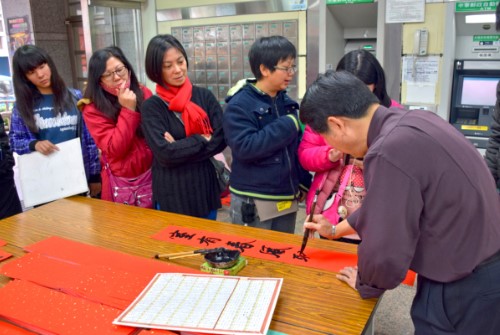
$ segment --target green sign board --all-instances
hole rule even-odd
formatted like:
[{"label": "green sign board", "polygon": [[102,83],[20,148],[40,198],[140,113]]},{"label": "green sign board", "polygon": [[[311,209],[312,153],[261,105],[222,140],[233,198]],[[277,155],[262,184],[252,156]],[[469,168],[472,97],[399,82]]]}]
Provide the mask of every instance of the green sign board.
[{"label": "green sign board", "polygon": [[369,3],[374,3],[374,0],[326,0],[326,5],[333,5],[350,4]]},{"label": "green sign board", "polygon": [[474,35],[473,38],[473,42],[495,42],[500,40],[500,35]]},{"label": "green sign board", "polygon": [[455,6],[455,12],[467,12],[488,11],[495,11],[499,1],[469,1],[465,2],[457,2]]}]

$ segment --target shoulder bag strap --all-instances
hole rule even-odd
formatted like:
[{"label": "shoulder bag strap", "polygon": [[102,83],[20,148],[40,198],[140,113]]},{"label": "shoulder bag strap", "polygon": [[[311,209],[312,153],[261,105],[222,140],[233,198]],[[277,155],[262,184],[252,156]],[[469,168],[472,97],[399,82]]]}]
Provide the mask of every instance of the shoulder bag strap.
[{"label": "shoulder bag strap", "polygon": [[[171,111],[177,118],[181,123],[184,127],[184,123],[181,116],[179,112],[176,112],[171,110]],[[156,95],[166,106],[168,110],[169,109],[169,105],[168,102],[161,98],[160,96]]]}]

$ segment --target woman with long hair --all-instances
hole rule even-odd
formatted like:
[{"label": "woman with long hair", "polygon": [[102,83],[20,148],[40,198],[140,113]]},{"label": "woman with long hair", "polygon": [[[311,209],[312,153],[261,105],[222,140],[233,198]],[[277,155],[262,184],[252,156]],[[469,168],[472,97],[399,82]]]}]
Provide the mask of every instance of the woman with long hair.
[{"label": "woman with long hair", "polygon": [[110,46],[94,52],[89,62],[88,81],[84,96],[80,103],[83,112],[83,116],[91,134],[102,154],[101,159],[103,167],[102,174],[102,200],[115,201],[106,169],[109,168],[112,174],[119,177],[132,178],[139,176],[151,168],[152,154],[146,142],[140,127],[141,121],[141,111],[143,102],[152,95],[151,91],[139,83],[132,66],[119,47]]},{"label": "woman with long hair", "polygon": [[81,97],[81,93],[77,90],[68,88],[60,76],[52,59],[45,50],[33,45],[26,45],[17,49],[12,59],[13,75],[13,83],[16,100],[12,115],[11,126],[9,134],[12,150],[20,155],[37,151],[47,156],[58,149],[57,144],[80,136],[85,169],[91,196],[97,196],[100,192],[100,167],[97,148],[77,108],[76,103]]},{"label": "woman with long hair", "polygon": [[142,112],[144,134],[153,153],[153,196],[158,209],[166,211],[216,220],[217,209],[221,207],[220,194],[216,172],[210,158],[223,150],[226,146],[222,128],[222,108],[210,90],[192,85],[187,75],[188,61],[185,49],[173,35],[157,35],[148,44],[145,59],[147,76],[156,84],[156,95],[144,102]]}]

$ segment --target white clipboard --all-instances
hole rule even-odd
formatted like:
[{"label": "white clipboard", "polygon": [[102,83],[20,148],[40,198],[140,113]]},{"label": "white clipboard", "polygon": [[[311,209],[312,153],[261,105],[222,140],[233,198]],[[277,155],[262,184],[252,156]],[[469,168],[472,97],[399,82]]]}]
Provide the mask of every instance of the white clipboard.
[{"label": "white clipboard", "polygon": [[25,206],[28,207],[37,205],[74,195],[88,192],[88,188],[81,149],[80,138],[75,139],[57,144],[59,151],[56,151],[47,156],[37,152],[18,156],[19,170],[19,178]]},{"label": "white clipboard", "polygon": [[296,200],[275,201],[271,201],[256,199],[254,197],[254,201],[260,221],[264,221],[298,211],[298,201]]}]

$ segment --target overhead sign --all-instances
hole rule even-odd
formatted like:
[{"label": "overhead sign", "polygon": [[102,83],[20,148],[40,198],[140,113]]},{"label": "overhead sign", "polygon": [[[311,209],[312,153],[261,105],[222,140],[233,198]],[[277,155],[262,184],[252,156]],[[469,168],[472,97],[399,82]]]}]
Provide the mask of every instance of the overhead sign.
[{"label": "overhead sign", "polygon": [[457,2],[455,6],[455,12],[466,12],[487,11],[495,11],[497,6],[499,3],[499,1],[471,1],[467,2]]}]

